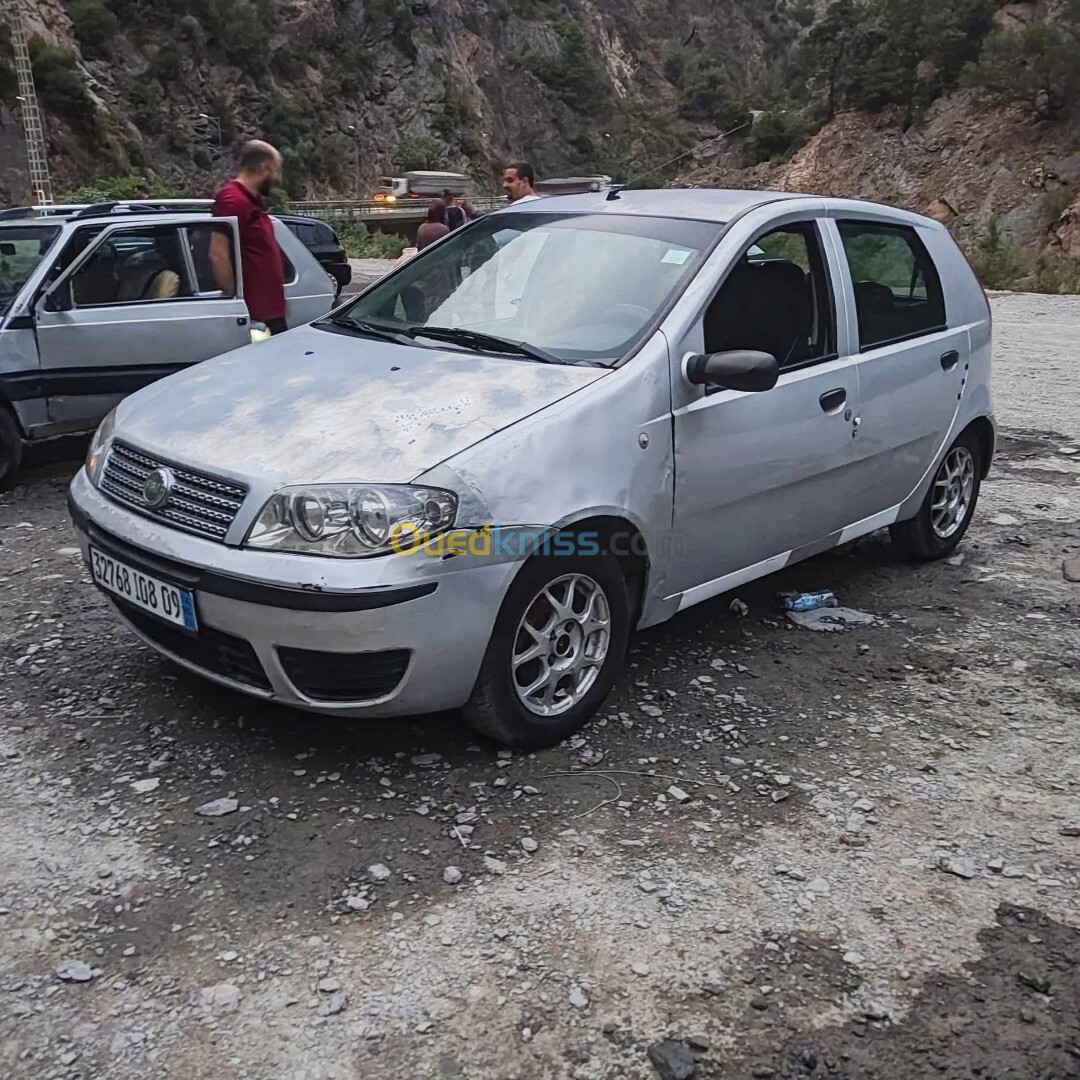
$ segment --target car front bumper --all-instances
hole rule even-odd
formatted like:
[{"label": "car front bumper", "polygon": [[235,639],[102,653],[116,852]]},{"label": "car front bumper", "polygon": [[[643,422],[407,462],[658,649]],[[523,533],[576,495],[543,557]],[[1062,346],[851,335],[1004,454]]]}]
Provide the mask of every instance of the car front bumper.
[{"label": "car front bumper", "polygon": [[[144,572],[194,593],[199,630],[196,636],[174,628],[109,596],[124,622],[150,646],[198,674],[243,692],[299,708],[336,715],[381,717],[414,714],[461,707],[471,693],[498,611],[518,565],[516,561],[475,560],[471,556],[449,559],[419,553],[358,560],[340,560],[240,549],[171,529],[122,507],[101,495],[81,469],[70,487],[69,506],[85,559],[91,545]],[[355,673],[356,697],[350,696],[350,673]],[[333,684],[332,701],[324,688]]]}]

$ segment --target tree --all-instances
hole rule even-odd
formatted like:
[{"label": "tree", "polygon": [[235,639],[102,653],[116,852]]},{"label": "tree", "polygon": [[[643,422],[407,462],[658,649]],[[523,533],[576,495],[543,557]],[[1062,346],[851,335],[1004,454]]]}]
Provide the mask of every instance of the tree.
[{"label": "tree", "polygon": [[856,46],[859,16],[854,0],[833,0],[821,20],[813,26],[798,47],[793,58],[791,73],[793,80],[802,82],[802,86],[796,89],[796,96],[803,98],[823,93],[825,101],[825,120],[831,120],[838,108],[849,101],[857,64]]},{"label": "tree", "polygon": [[1050,120],[1080,95],[1080,65],[1076,60],[1077,43],[1062,29],[1042,21],[1031,23],[1017,31],[997,30],[986,41],[978,61],[964,72],[964,82],[989,100],[1004,103],[1019,102],[1027,105],[1039,120]]}]

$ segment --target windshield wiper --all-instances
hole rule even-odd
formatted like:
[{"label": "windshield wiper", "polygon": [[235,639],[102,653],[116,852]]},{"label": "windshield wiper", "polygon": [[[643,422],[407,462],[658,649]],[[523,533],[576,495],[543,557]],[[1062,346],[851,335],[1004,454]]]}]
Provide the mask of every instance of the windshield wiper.
[{"label": "windshield wiper", "polygon": [[408,328],[403,328],[401,332],[387,327],[383,327],[361,320],[355,320],[343,315],[327,316],[324,321],[328,322],[336,326],[353,332],[381,338],[400,344],[409,344]]},{"label": "windshield wiper", "polygon": [[555,355],[537,346],[466,328],[418,325],[407,328],[405,332],[414,337],[427,337],[435,340],[477,349],[523,356],[544,363],[563,365],[564,361]]}]

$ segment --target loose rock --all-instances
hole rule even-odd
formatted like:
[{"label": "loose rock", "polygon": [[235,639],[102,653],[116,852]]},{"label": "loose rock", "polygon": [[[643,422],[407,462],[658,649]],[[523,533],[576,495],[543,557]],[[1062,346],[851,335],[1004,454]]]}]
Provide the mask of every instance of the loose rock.
[{"label": "loose rock", "polygon": [[445,883],[453,885],[459,883],[462,879],[463,875],[461,869],[456,866],[451,865],[444,868],[442,876]]},{"label": "loose rock", "polygon": [[376,881],[384,881],[390,878],[392,872],[385,864],[377,863],[368,867],[367,871],[370,877]]},{"label": "loose rock", "polygon": [[956,876],[966,879],[971,879],[977,876],[978,870],[973,860],[967,857],[953,856],[943,856],[939,864],[941,869]]},{"label": "loose rock", "polygon": [[683,1042],[674,1040],[662,1040],[649,1046],[647,1056],[662,1080],[692,1080],[696,1071],[696,1063],[688,1047]]},{"label": "loose rock", "polygon": [[93,971],[89,965],[80,961],[68,961],[61,964],[56,970],[57,976],[63,981],[86,982],[93,978]]},{"label": "loose rock", "polygon": [[569,995],[569,1002],[575,1009],[583,1010],[587,1008],[589,1004],[589,1000],[582,988],[577,985],[571,988]]},{"label": "loose rock", "polygon": [[238,1010],[241,997],[241,991],[236,985],[229,983],[221,983],[201,989],[200,997],[201,1003],[218,1015],[233,1013]]},{"label": "loose rock", "polygon": [[220,798],[203,804],[196,808],[194,812],[200,816],[211,817],[220,817],[237,811],[240,803],[234,798]]}]

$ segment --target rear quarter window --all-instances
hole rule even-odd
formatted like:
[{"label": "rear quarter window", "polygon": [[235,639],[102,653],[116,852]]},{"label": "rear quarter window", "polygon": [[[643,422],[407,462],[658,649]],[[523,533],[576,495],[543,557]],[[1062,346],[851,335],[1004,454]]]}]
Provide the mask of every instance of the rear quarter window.
[{"label": "rear quarter window", "polygon": [[838,221],[838,226],[853,285],[858,323],[860,350],[864,350],[934,332],[946,326],[945,304],[938,271],[916,230],[911,227],[863,221]]}]

